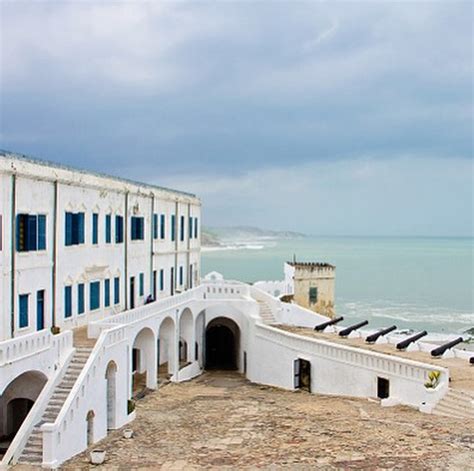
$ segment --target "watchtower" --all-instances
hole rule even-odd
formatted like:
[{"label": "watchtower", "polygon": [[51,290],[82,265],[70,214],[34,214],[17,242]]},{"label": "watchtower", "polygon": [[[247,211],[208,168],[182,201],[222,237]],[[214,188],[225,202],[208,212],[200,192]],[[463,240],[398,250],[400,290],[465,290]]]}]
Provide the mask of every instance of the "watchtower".
[{"label": "watchtower", "polygon": [[335,314],[334,310],[335,288],[335,266],[326,263],[304,262],[298,262],[294,261],[285,263],[285,281],[287,292],[294,294],[293,300],[301,306],[332,318]]}]

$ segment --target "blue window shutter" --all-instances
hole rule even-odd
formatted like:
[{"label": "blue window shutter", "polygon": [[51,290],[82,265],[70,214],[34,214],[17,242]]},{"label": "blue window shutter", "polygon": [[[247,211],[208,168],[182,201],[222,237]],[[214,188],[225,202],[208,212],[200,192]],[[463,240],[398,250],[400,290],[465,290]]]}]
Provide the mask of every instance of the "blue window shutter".
[{"label": "blue window shutter", "polygon": [[46,216],[44,215],[39,215],[38,218],[38,250],[45,250],[46,248]]},{"label": "blue window shutter", "polygon": [[104,283],[104,303],[105,307],[109,307],[110,305],[110,280],[108,279],[106,279]]},{"label": "blue window shutter", "polygon": [[24,226],[24,219],[23,215],[18,214],[16,218],[16,250],[20,252],[24,250],[25,242],[24,244],[25,232],[26,228]]},{"label": "blue window shutter", "polygon": [[182,216],[180,218],[180,240],[183,241],[184,241],[185,227],[185,218],[186,217]]},{"label": "blue window shutter", "polygon": [[171,215],[171,240],[174,241],[175,241],[175,232],[176,226],[175,228],[176,217],[175,215]]},{"label": "blue window shutter", "polygon": [[154,214],[153,217],[153,237],[154,239],[158,239],[158,214]]},{"label": "blue window shutter", "polygon": [[20,295],[19,298],[19,327],[22,328],[27,327],[29,323],[28,309],[29,295]]},{"label": "blue window shutter", "polygon": [[99,244],[98,243],[98,233],[99,215],[96,213],[94,213],[92,219],[92,243],[95,245]]},{"label": "blue window shutter", "polygon": [[85,297],[84,284],[82,283],[80,284],[78,284],[78,314],[80,314],[84,313],[85,309]]},{"label": "blue window shutter", "polygon": [[66,286],[65,289],[65,305],[64,312],[65,318],[68,318],[72,316],[72,287],[70,286]]},{"label": "blue window shutter", "polygon": [[194,236],[197,240],[198,236],[198,219],[196,216],[195,220],[194,229]]},{"label": "blue window shutter", "polygon": [[37,216],[30,215],[28,216],[27,237],[27,250],[32,251],[36,251],[37,249]]},{"label": "blue window shutter", "polygon": [[79,223],[78,232],[79,230],[79,235],[78,240],[79,244],[83,244],[85,240],[85,214],[83,213],[79,213],[79,217],[78,219]]},{"label": "blue window shutter", "polygon": [[115,277],[114,280],[114,304],[119,304],[120,300],[120,279],[119,277]]},{"label": "blue window shutter", "polygon": [[106,244],[111,243],[111,215],[106,215],[105,224],[106,228],[105,229],[105,242],[108,243]]},{"label": "blue window shutter", "polygon": [[66,212],[65,223],[65,245],[68,246],[72,245],[72,232],[73,218],[73,214],[68,212]]},{"label": "blue window shutter", "polygon": [[160,237],[161,239],[165,239],[165,215],[163,214],[161,214],[160,220],[161,218],[160,225]]},{"label": "blue window shutter", "polygon": [[189,238],[192,239],[193,237],[193,218],[191,217],[189,217],[189,223],[188,221],[189,227]]},{"label": "blue window shutter", "polygon": [[183,283],[183,266],[180,266],[179,275],[179,282],[181,286]]},{"label": "blue window shutter", "polygon": [[160,271],[160,291],[163,291],[164,289],[164,271],[162,268]]},{"label": "blue window shutter", "polygon": [[144,274],[142,273],[140,273],[139,280],[139,295],[142,296],[144,295]]},{"label": "blue window shutter", "polygon": [[100,306],[100,283],[101,282],[97,281],[95,282],[91,282],[90,285],[90,309],[91,311],[99,308]]}]

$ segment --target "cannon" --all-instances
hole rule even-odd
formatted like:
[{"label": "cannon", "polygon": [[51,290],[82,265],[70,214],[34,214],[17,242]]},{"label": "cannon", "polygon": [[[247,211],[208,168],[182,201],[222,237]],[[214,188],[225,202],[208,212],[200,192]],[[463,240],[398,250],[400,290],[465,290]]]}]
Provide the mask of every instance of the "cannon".
[{"label": "cannon", "polygon": [[474,365],[474,356],[472,357],[470,357],[469,362],[470,364]]},{"label": "cannon", "polygon": [[341,316],[341,317],[336,318],[322,323],[314,327],[314,330],[318,331],[322,331],[327,327],[336,324],[344,319],[345,318]]},{"label": "cannon", "polygon": [[369,323],[368,320],[367,320],[360,322],[344,329],[339,332],[339,336],[344,337],[348,336],[351,332],[360,328],[368,324]]},{"label": "cannon", "polygon": [[375,333],[370,335],[366,337],[366,342],[371,343],[373,343],[377,341],[379,337],[381,337],[393,331],[397,328],[394,324],[393,326],[383,329]]},{"label": "cannon", "polygon": [[427,331],[423,331],[419,333],[400,342],[395,347],[399,350],[403,350],[407,348],[411,343],[415,342],[423,337],[427,335]]},{"label": "cannon", "polygon": [[442,355],[448,350],[460,343],[463,342],[463,337],[458,337],[458,338],[447,343],[436,348],[431,351],[431,355],[434,357],[440,356]]}]

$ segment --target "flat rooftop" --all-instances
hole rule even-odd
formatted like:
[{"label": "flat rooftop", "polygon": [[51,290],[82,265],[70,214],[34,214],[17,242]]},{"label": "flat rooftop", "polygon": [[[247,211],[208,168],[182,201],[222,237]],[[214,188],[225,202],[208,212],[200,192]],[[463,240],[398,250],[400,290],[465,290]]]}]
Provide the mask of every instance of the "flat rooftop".
[{"label": "flat rooftop", "polygon": [[294,262],[288,261],[290,262],[285,262],[289,265],[296,268],[330,268],[335,269],[336,267],[335,266],[328,263],[310,262]]},{"label": "flat rooftop", "polygon": [[451,378],[450,387],[454,389],[470,392],[474,392],[474,366],[471,366],[467,360],[458,358],[433,358],[429,352],[409,352],[397,350],[394,344],[367,344],[364,337],[360,338],[345,338],[341,337],[336,333],[324,333],[315,331],[311,328],[290,326],[286,325],[273,325],[271,326],[289,332],[347,346],[355,347],[363,350],[367,350],[433,365],[434,368],[439,367],[444,367],[449,369]]}]

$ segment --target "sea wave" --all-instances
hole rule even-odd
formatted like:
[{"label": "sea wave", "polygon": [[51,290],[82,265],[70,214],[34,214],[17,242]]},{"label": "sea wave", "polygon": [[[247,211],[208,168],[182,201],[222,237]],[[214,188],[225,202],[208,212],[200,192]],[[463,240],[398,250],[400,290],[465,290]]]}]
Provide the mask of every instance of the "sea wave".
[{"label": "sea wave", "polygon": [[234,245],[219,246],[213,247],[209,246],[207,247],[202,247],[202,252],[212,252],[224,251],[247,250],[261,250],[265,248],[266,246],[265,245],[243,244],[236,244]]}]

